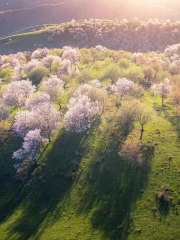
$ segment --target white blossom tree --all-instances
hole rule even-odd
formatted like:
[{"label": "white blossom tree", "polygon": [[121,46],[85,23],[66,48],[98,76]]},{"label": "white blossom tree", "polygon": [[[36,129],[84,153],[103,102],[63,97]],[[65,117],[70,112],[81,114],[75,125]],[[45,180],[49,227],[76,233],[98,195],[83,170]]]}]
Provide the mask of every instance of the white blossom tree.
[{"label": "white blossom tree", "polygon": [[81,95],[77,98],[71,98],[68,106],[68,110],[66,114],[65,115],[65,127],[67,131],[71,132],[75,132],[79,133],[87,130],[90,126],[96,115],[99,114],[100,109],[100,105],[98,101],[93,102],[88,96]]},{"label": "white blossom tree", "polygon": [[26,110],[27,111],[20,111],[16,114],[15,119],[13,126],[13,130],[17,136],[24,137],[25,137],[28,132],[32,130],[39,129],[40,129],[40,125],[38,121],[38,119],[36,119],[35,112],[31,110],[30,111]]},{"label": "white blossom tree", "polygon": [[13,153],[13,158],[18,160],[22,160],[27,159],[30,161],[37,161],[37,159],[40,149],[42,143],[46,141],[41,135],[41,130],[39,129],[34,129],[36,130],[29,131],[25,137],[24,138],[24,142],[22,146],[22,148],[17,151]]},{"label": "white blossom tree", "polygon": [[38,107],[36,106],[40,105],[44,103],[46,103],[50,104],[50,96],[48,94],[41,92],[38,93],[38,94],[33,97],[29,99],[27,99],[25,104],[26,108],[31,109],[34,107]]},{"label": "white blossom tree", "polygon": [[56,110],[55,106],[51,105],[47,103],[43,103],[43,104],[33,108],[33,110],[35,117],[37,120],[41,130],[42,136],[46,136],[44,137],[48,138],[49,142],[51,142],[51,136],[54,130],[60,127],[61,125],[61,116],[60,112]]},{"label": "white blossom tree", "polygon": [[31,59],[41,59],[46,57],[49,51],[47,48],[40,49],[40,48],[36,50],[32,53]]},{"label": "white blossom tree", "polygon": [[130,92],[130,90],[132,90],[133,89],[135,85],[134,82],[125,78],[121,78],[123,79],[117,79],[119,80],[115,83],[117,84],[111,86],[111,90],[120,94],[122,98],[125,94],[126,94]]},{"label": "white blossom tree", "polygon": [[[103,112],[104,110],[105,105],[107,96],[107,90],[103,88],[99,88],[101,87],[101,82],[100,84],[99,80],[93,80],[89,82],[91,85],[87,84],[83,84],[79,86],[76,90],[73,95],[74,96],[72,97],[79,98],[80,95],[88,96],[88,99],[89,97],[91,101],[96,102],[96,101],[100,103],[99,108],[100,106],[101,111],[99,112]],[[92,84],[94,86],[91,86]]]},{"label": "white blossom tree", "polygon": [[96,50],[101,53],[103,53],[107,48],[100,45],[98,45],[97,47],[96,45]]},{"label": "white blossom tree", "polygon": [[32,130],[39,129],[41,130],[41,135],[46,138],[48,138],[50,142],[51,140],[51,135],[54,130],[59,127],[60,127],[61,116],[59,111],[57,111],[55,107],[46,102],[42,103],[42,104],[34,106],[32,109],[18,112],[15,118],[14,124],[13,126],[13,130],[17,135],[21,137],[25,137],[28,132]]},{"label": "white blossom tree", "polygon": [[99,80],[97,79],[95,79],[88,82],[92,85],[92,86],[96,88],[100,88],[101,86],[101,84]]},{"label": "white blossom tree", "polygon": [[87,97],[92,88],[93,87],[88,84],[82,84],[80,85],[79,86],[76,90],[73,95],[73,97],[77,97],[77,98],[81,95],[87,95]]},{"label": "white blossom tree", "polygon": [[20,107],[20,108],[25,105],[26,99],[30,97],[36,90],[36,87],[28,80],[22,80],[20,81],[15,81],[8,85],[7,89],[3,92],[2,97],[2,101],[5,105],[10,106]]},{"label": "white blossom tree", "polygon": [[64,65],[60,68],[58,68],[58,77],[61,77],[61,75],[69,75],[70,73],[71,68],[71,64],[70,60],[64,59],[62,63]]},{"label": "white blossom tree", "polygon": [[164,104],[164,99],[166,96],[166,95],[170,94],[171,90],[170,81],[168,78],[165,78],[163,82],[159,84],[154,84],[151,88],[154,94],[156,95],[160,95],[162,98],[162,107]]},{"label": "white blossom tree", "polygon": [[26,64],[25,64],[23,68],[26,73],[31,71],[33,69],[39,66],[40,64],[40,63],[37,59],[33,59],[30,61]]},{"label": "white blossom tree", "polygon": [[47,68],[51,68],[51,66],[54,60],[55,61],[61,61],[61,58],[57,56],[49,55],[44,58],[43,59],[43,66]]},{"label": "white blossom tree", "polygon": [[73,64],[76,68],[77,65],[80,61],[81,55],[77,49],[69,47],[64,47],[63,50],[64,50],[63,53],[62,58],[70,61],[72,66]]},{"label": "white blossom tree", "polygon": [[51,75],[49,79],[47,81],[43,81],[41,85],[40,89],[46,93],[50,96],[52,101],[56,102],[59,106],[61,109],[61,97],[64,92],[64,88],[65,82],[57,77],[58,76],[52,75]]}]

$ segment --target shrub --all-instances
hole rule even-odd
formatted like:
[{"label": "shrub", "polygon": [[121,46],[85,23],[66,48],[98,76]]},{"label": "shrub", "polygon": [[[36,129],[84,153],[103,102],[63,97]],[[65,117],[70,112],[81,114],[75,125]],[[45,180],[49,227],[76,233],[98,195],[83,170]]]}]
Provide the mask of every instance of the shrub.
[{"label": "shrub", "polygon": [[179,73],[179,66],[178,66],[175,64],[171,64],[169,67],[169,73],[170,71],[171,75],[175,75]]},{"label": "shrub", "polygon": [[91,77],[91,73],[89,69],[83,69],[80,73],[79,77],[78,78],[78,79],[80,83],[84,83],[92,79]]},{"label": "shrub", "polygon": [[56,75],[58,74],[58,69],[63,67],[63,63],[60,61],[58,60],[56,60],[52,62],[51,69],[51,74]]},{"label": "shrub", "polygon": [[105,70],[103,76],[104,79],[111,79],[112,81],[113,84],[117,79],[122,77],[122,73],[121,70],[117,65],[113,64],[111,65],[109,65]]},{"label": "shrub", "polygon": [[116,56],[117,58],[117,53],[115,51],[108,49],[106,49],[103,54],[106,58],[112,58],[113,60],[117,59]]},{"label": "shrub", "polygon": [[161,71],[157,73],[156,79],[160,82],[166,78],[170,79],[171,76],[168,71]]},{"label": "shrub", "polygon": [[143,65],[142,68],[142,70],[144,74],[145,78],[145,82],[149,82],[153,80],[155,76],[156,72],[155,71],[151,66],[147,66]]},{"label": "shrub", "polygon": [[96,61],[101,58],[101,54],[94,48],[91,48],[90,51],[91,59],[92,57],[93,61]]},{"label": "shrub", "polygon": [[50,55],[57,56],[61,56],[63,51],[62,49],[53,49],[50,53]]},{"label": "shrub", "polygon": [[130,101],[132,102],[127,102],[123,103],[120,109],[120,115],[118,123],[120,131],[123,135],[123,136],[127,137],[128,135],[131,131],[134,125],[135,120],[136,118],[136,114],[137,108],[138,106],[136,101]]},{"label": "shrub", "polygon": [[126,140],[122,147],[120,152],[119,153],[120,156],[125,160],[138,164],[142,163],[142,157],[141,150],[142,144],[140,140],[133,139],[130,139]]},{"label": "shrub", "polygon": [[140,67],[133,65],[133,66],[127,69],[126,74],[126,78],[127,78],[135,82],[136,83],[143,82],[144,80],[144,74],[141,68],[142,67]]},{"label": "shrub", "polygon": [[81,58],[81,63],[84,64],[88,65],[89,64],[92,62],[93,62],[93,58],[88,54],[83,54]]},{"label": "shrub", "polygon": [[129,68],[131,62],[127,59],[123,59],[119,60],[118,64],[120,68],[126,69]]},{"label": "shrub", "polygon": [[10,68],[5,68],[7,69],[3,69],[0,74],[0,77],[4,79],[5,79],[14,75],[13,70]]},{"label": "shrub", "polygon": [[116,60],[125,59],[132,60],[133,56],[132,57],[132,53],[125,51],[122,50],[118,51],[115,57]]},{"label": "shrub", "polygon": [[33,69],[32,69],[28,75],[29,79],[31,80],[33,84],[38,85],[41,81],[43,78],[44,77],[48,76],[49,72],[50,71],[46,68],[42,66],[38,67],[37,67]]}]

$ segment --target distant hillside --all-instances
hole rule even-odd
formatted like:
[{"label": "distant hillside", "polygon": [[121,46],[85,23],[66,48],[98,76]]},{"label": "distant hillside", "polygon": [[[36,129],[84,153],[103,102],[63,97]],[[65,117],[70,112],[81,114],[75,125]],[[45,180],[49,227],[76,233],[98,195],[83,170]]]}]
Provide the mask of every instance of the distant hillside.
[{"label": "distant hillside", "polygon": [[0,12],[2,11],[6,11],[16,9],[20,9],[30,7],[34,7],[41,4],[55,4],[63,1],[59,0],[30,0],[32,1],[26,0],[11,0],[7,1],[3,0],[0,0]]},{"label": "distant hillside", "polygon": [[[170,23],[169,20],[161,22],[155,19],[148,22],[140,21],[135,18],[129,21],[125,20],[121,21],[115,20],[101,20],[95,19],[80,21],[74,21],[76,20],[59,25],[53,25],[45,26],[39,31],[27,32],[32,31],[32,28],[28,28],[20,31],[27,31],[23,33],[0,39],[0,51],[1,55],[16,54],[14,53],[25,51],[34,51],[37,47],[42,48],[62,48],[67,45],[82,48],[89,48],[101,45],[110,49],[117,50],[117,51],[122,50],[128,51],[133,53],[136,52],[145,53],[153,51],[163,52],[166,46],[180,43],[180,23]],[[38,26],[35,28],[39,28],[42,26]]]},{"label": "distant hillside", "polygon": [[[159,5],[156,0],[156,5],[152,0],[152,3],[146,1],[140,0],[136,1],[132,0],[123,1],[115,0],[110,1],[106,0],[71,0],[67,1],[57,0],[49,1],[51,0],[27,1],[17,0],[15,4],[6,4],[1,0],[0,5],[0,10],[5,11],[0,13],[0,37],[4,37],[10,35],[16,31],[20,30],[20,29],[42,24],[60,23],[69,21],[73,18],[77,20],[79,19],[92,18],[112,19],[116,18],[121,19],[125,18],[129,19],[136,16],[141,20],[148,20],[149,18],[170,19],[173,21],[176,21],[180,19],[180,8],[178,5],[176,0],[168,1],[159,1]],[[8,6],[12,6],[12,8]]]}]

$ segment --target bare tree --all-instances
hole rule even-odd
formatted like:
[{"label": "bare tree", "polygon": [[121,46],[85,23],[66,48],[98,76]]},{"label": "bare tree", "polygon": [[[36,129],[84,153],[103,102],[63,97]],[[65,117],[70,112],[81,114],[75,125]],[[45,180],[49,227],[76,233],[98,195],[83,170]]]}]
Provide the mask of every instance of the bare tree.
[{"label": "bare tree", "polygon": [[150,109],[147,109],[143,107],[139,107],[137,110],[136,114],[137,120],[140,123],[141,127],[141,133],[140,140],[142,140],[144,129],[144,125],[145,125],[151,120],[153,113],[154,112]]}]

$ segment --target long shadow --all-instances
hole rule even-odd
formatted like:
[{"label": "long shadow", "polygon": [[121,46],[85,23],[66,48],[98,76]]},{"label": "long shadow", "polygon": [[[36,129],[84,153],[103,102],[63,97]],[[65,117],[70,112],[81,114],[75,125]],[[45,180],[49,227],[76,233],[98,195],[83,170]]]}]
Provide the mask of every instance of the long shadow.
[{"label": "long shadow", "polygon": [[[150,170],[150,164],[153,154],[153,149],[146,150],[144,164],[139,168],[121,160],[117,153],[119,149],[119,139],[113,136],[108,141],[104,140],[104,136],[95,135],[101,139],[95,148],[88,142],[99,123],[95,122],[88,135],[66,134],[61,134],[55,142],[49,146],[44,156],[40,161],[40,165],[32,174],[31,178],[25,183],[21,185],[17,183],[13,194],[8,201],[1,204],[2,210],[5,206],[7,210],[7,215],[1,217],[1,223],[9,219],[17,208],[20,214],[13,223],[8,226],[7,235],[6,240],[17,240],[21,239],[25,240],[31,238],[38,240],[47,225],[50,226],[61,218],[61,214],[64,210],[63,200],[69,198],[73,182],[68,173],[72,161],[81,162],[83,156],[88,156],[93,159],[88,169],[88,173],[85,177],[84,182],[86,191],[82,191],[79,197],[81,202],[77,208],[77,214],[91,214],[91,221],[93,229],[99,229],[103,232],[105,236],[112,240],[119,239],[125,240],[127,237],[129,227],[132,223],[130,215],[132,206],[141,195],[148,181],[148,174]],[[50,216],[52,221],[44,224],[44,220]]]},{"label": "long shadow", "polygon": [[94,160],[89,168],[88,174],[85,180],[87,191],[81,195],[81,204],[76,215],[85,214],[91,214],[91,222],[94,229],[100,229],[106,237],[111,240],[115,240],[119,239],[123,240],[127,239],[128,234],[128,230],[131,224],[133,224],[131,217],[131,208],[142,195],[148,183],[148,176],[151,166],[151,160],[154,154],[154,149],[146,149],[144,152],[144,162],[141,167],[137,167],[120,159],[117,153],[119,149],[115,142],[111,141],[107,147],[107,150],[103,156],[101,151],[97,152],[96,156],[93,156]]},{"label": "long shadow", "polygon": [[81,160],[81,154],[79,155],[76,151],[81,148],[83,140],[85,137],[84,135],[70,134],[61,134],[56,140],[55,142],[49,145],[48,150],[41,160],[39,166],[32,174],[28,181],[17,186],[15,194],[9,199],[8,203],[4,203],[4,207],[3,205],[2,208],[7,207],[7,216],[2,216],[1,223],[10,218],[15,210],[19,208],[21,213],[13,223],[8,227],[6,240],[17,240],[21,239],[26,240],[33,236],[36,240],[35,235],[39,230],[41,225],[47,216],[53,214],[54,209],[59,212],[58,216],[61,215],[61,208],[56,208],[58,204],[60,204],[66,194],[68,194],[68,191],[71,187],[73,182],[71,178],[67,177],[66,172],[73,158],[80,162]]},{"label": "long shadow", "polygon": [[164,114],[165,118],[170,122],[175,129],[178,135],[178,139],[180,142],[180,116],[179,116],[174,112],[172,108],[164,108],[160,113],[160,114]]}]

